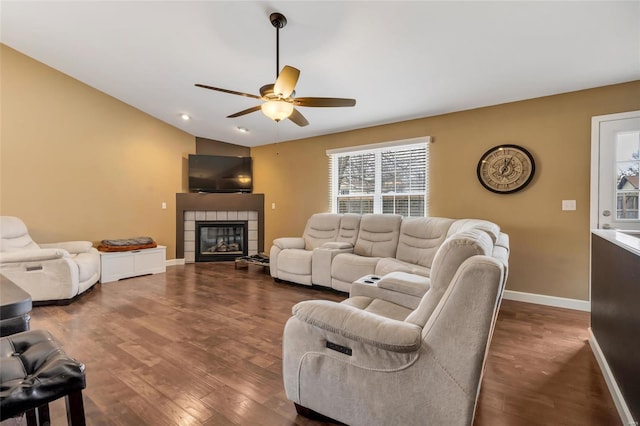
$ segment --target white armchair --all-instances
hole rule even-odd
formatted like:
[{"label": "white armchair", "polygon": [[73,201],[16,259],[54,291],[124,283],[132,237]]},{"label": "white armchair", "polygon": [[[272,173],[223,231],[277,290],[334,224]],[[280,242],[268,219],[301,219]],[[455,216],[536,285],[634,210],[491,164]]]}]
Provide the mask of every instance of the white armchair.
[{"label": "white armchair", "polygon": [[98,280],[100,276],[100,256],[98,252],[89,241],[73,241],[56,243],[40,244],[35,243],[30,236],[26,226],[22,220],[16,217],[8,216],[1,216],[0,221],[0,273],[30,294],[34,302],[46,302],[67,303],[93,286]]}]

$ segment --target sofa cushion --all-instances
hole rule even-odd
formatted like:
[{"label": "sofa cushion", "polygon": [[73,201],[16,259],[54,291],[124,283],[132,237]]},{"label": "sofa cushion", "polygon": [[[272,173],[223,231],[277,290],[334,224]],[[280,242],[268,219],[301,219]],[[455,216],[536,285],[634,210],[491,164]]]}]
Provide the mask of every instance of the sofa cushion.
[{"label": "sofa cushion", "polygon": [[339,230],[341,218],[342,215],[338,214],[322,213],[317,213],[310,217],[306,224],[303,236],[306,250],[312,250],[320,246],[326,242],[335,241]]},{"label": "sofa cushion", "polygon": [[402,272],[420,275],[427,277],[430,276],[430,268],[425,267],[417,265],[391,258],[384,258],[379,261],[376,266],[375,271],[375,275],[383,276],[393,272]]},{"label": "sofa cushion", "polygon": [[342,215],[340,222],[340,226],[338,234],[336,241],[351,244],[351,246],[355,245],[358,235],[359,228],[360,224],[361,216],[360,214],[347,213]]},{"label": "sofa cushion", "polygon": [[95,256],[95,254],[91,252],[86,252],[77,254],[71,256],[74,261],[78,265],[79,275],[79,282],[83,282],[92,281],[100,269],[100,258]]},{"label": "sofa cushion", "polygon": [[413,311],[405,307],[380,299],[372,298],[364,296],[355,296],[347,299],[340,303],[349,305],[368,312],[388,318],[402,321]]},{"label": "sofa cushion", "polygon": [[312,251],[295,249],[288,249],[282,251],[279,256],[278,265],[280,271],[298,275],[311,275],[312,269]]},{"label": "sofa cushion", "polygon": [[496,224],[492,222],[484,220],[478,219],[458,219],[452,224],[447,233],[447,237],[460,232],[466,231],[472,229],[479,229],[487,233],[491,238],[494,244],[495,244],[499,237],[500,233],[500,227]]},{"label": "sofa cushion", "polygon": [[492,241],[487,233],[478,229],[472,229],[468,231],[458,233],[446,239],[438,251],[434,259],[430,281],[430,289],[422,299],[418,308],[406,320],[423,327],[431,315],[463,262],[472,257],[478,255],[491,256],[493,245]]},{"label": "sofa cushion", "polygon": [[375,271],[376,265],[380,259],[376,257],[370,257],[360,256],[349,253],[342,253],[335,256],[331,265],[331,274],[332,278],[345,282],[350,283],[365,275],[373,274]]},{"label": "sofa cushion", "polygon": [[366,214],[361,217],[358,237],[354,249],[356,255],[371,257],[395,257],[402,218],[400,215],[378,214]]},{"label": "sofa cushion", "polygon": [[447,237],[447,232],[455,220],[443,218],[406,218],[402,221],[397,250],[395,258],[408,263],[430,268],[437,251]]},{"label": "sofa cushion", "polygon": [[385,289],[410,295],[420,297],[422,297],[430,287],[430,279],[419,275],[401,272],[393,272],[386,275],[379,280],[377,284],[379,288]]},{"label": "sofa cushion", "polygon": [[41,248],[32,239],[29,234],[26,226],[22,220],[16,217],[10,216],[2,216],[0,220],[0,233],[1,237],[0,242],[0,251],[31,249],[36,249]]}]

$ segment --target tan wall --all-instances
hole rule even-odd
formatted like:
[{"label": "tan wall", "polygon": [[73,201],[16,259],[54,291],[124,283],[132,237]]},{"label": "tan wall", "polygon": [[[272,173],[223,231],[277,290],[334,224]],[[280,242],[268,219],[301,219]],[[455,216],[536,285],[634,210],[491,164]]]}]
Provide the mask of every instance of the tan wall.
[{"label": "tan wall", "polygon": [[[471,217],[488,219],[497,222],[511,237],[510,277],[507,287],[511,290],[577,299],[588,300],[589,252],[590,133],[592,116],[640,109],[640,81],[472,110],[313,138],[252,148],[254,160],[254,190],[265,194],[265,248],[276,237],[301,235],[306,220],[313,212],[328,211],[327,157],[324,152],[328,149],[431,135],[435,140],[430,146],[430,215],[456,218]],[[485,190],[476,179],[476,168],[479,157],[492,146],[506,143],[521,144],[533,154],[537,167],[535,179],[524,191],[508,195],[498,195]],[[562,199],[576,199],[578,211],[561,211]],[[273,202],[277,209],[270,209]]]},{"label": "tan wall", "polygon": [[[167,258],[175,259],[175,193],[187,191],[186,158],[189,153],[195,153],[194,137],[25,56],[1,44],[0,214],[17,216],[25,221],[35,241],[44,242],[80,239],[96,242],[106,238],[122,238],[146,235],[153,237],[158,243],[167,246]],[[161,202],[167,202],[167,210],[161,210]]]}]

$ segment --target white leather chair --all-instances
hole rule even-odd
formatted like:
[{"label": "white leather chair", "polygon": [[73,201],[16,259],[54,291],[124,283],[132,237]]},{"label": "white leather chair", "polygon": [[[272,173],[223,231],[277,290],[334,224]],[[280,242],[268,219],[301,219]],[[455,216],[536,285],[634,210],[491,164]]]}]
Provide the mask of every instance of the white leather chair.
[{"label": "white leather chair", "polygon": [[38,244],[32,240],[24,223],[21,219],[11,216],[1,216],[0,221],[0,273],[30,294],[34,302],[45,302],[68,303],[75,297],[89,289],[100,279],[100,254],[89,241],[74,241],[44,244]]}]

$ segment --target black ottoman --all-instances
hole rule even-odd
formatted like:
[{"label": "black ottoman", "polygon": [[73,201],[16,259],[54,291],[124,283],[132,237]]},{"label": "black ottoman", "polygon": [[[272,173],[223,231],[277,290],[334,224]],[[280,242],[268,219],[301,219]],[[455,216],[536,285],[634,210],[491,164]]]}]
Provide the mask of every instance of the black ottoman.
[{"label": "black ottoman", "polygon": [[25,413],[28,425],[46,424],[49,420],[48,403],[62,397],[66,397],[67,416],[69,425],[85,425],[82,391],[86,386],[84,368],[83,364],[67,356],[49,332],[41,330],[33,330],[0,338],[0,421]]}]

